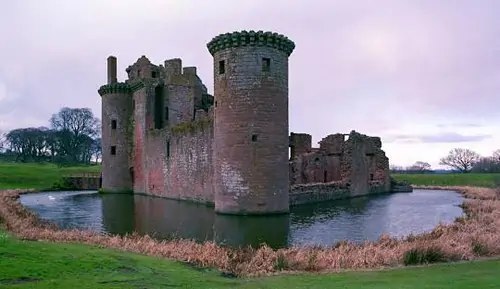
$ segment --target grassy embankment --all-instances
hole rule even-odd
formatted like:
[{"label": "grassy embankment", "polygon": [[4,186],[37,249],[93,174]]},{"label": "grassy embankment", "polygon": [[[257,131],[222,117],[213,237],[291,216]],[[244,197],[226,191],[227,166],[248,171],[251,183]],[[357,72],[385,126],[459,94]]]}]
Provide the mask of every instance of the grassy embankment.
[{"label": "grassy embankment", "polygon": [[461,174],[458,173],[454,174],[396,174],[390,175],[399,181],[405,180],[409,181],[412,185],[419,186],[463,186],[486,187],[493,187],[496,185],[500,185],[500,174],[481,174],[473,173]]},{"label": "grassy embankment", "polygon": [[499,288],[500,282],[498,275],[500,268],[500,261],[495,260],[456,264],[448,264],[417,268],[407,268],[381,271],[361,272],[352,272],[324,275],[291,275],[246,279],[233,279],[221,277],[215,270],[197,270],[178,262],[167,261],[156,258],[75,244],[54,244],[42,242],[21,241],[0,231],[0,288],[9,288],[39,288],[171,288],[282,288],[349,288],[394,289],[404,288],[409,289],[432,288],[440,289]]},{"label": "grassy embankment", "polygon": [[100,171],[100,166],[87,166],[65,167],[59,167],[53,164],[12,163],[4,163],[0,162],[0,189],[31,189],[44,190],[52,188],[53,185],[60,182],[62,177],[66,175],[86,173],[94,173]]},{"label": "grassy embankment", "polygon": [[[450,226],[440,226],[431,233],[402,240],[397,240],[384,237],[380,241],[360,246],[344,243],[332,248],[292,248],[275,251],[265,247],[255,250],[235,252],[212,243],[198,244],[183,240],[168,242],[159,242],[147,237],[125,237],[101,236],[85,231],[60,231],[52,226],[44,224],[19,204],[15,192],[0,194],[0,219],[10,234],[0,231],[0,287],[13,285],[17,288],[159,288],[176,286],[182,288],[373,288],[500,288],[500,281],[497,277],[500,261],[495,260],[368,272],[353,272],[325,275],[287,275],[246,279],[231,279],[222,277],[218,270],[196,269],[179,262],[162,259],[166,258],[187,262],[198,266],[214,268],[240,275],[262,275],[283,271],[322,272],[346,269],[365,269],[440,261],[451,261],[500,255],[500,196],[493,189],[463,189],[466,200],[464,207],[468,215]],[[4,171],[0,170],[1,184],[5,187],[20,183],[17,179],[5,182]],[[41,185],[30,179],[30,184],[22,187],[41,188],[53,181],[46,181]],[[82,168],[59,169],[76,172]],[[55,244],[50,242],[79,243],[87,244]],[[119,252],[115,248],[142,254]],[[62,174],[53,172],[45,175],[55,176]],[[101,249],[94,246],[109,247],[115,249]],[[436,181],[428,185],[438,185]]]}]

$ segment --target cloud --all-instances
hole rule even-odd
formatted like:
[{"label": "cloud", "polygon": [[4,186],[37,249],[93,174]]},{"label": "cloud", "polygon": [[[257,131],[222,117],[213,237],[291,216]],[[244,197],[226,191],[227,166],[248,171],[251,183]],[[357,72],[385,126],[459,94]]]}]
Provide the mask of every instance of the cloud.
[{"label": "cloud", "polygon": [[444,132],[439,134],[417,135],[406,135],[404,134],[389,136],[383,139],[386,142],[390,142],[413,143],[457,143],[476,142],[481,141],[492,138],[492,136],[483,134],[479,135],[463,135],[458,133],[452,132]]}]

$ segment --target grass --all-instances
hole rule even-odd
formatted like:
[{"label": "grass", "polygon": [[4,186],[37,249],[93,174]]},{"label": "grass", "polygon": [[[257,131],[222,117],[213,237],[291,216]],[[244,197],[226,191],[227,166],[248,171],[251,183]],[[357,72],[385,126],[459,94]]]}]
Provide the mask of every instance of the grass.
[{"label": "grass", "polygon": [[65,167],[59,167],[53,164],[21,163],[12,163],[0,162],[0,189],[26,189],[31,188],[41,190],[51,188],[55,183],[60,181],[63,176],[70,174],[77,174],[91,172],[100,172],[100,166],[87,166]]},{"label": "grass", "polygon": [[[398,175],[397,179],[408,179],[418,186],[429,186],[446,189],[441,185],[453,186],[463,194],[466,199],[463,205],[466,216],[458,219],[452,225],[440,225],[430,233],[399,239],[381,236],[380,240],[360,245],[344,242],[332,247],[298,247],[275,250],[265,246],[257,249],[238,250],[222,247],[210,242],[201,244],[186,240],[157,241],[147,236],[105,236],[83,230],[59,230],[53,225],[44,223],[19,203],[19,191],[5,191],[0,194],[0,220],[5,231],[0,228],[0,288],[163,288],[167,287],[188,288],[427,288],[500,288],[500,279],[496,277],[500,268],[500,260],[493,260],[443,264],[420,267],[413,267],[376,271],[359,271],[320,275],[315,273],[360,269],[370,269],[462,260],[473,260],[500,255],[500,192],[487,187],[492,186],[495,175],[458,174],[454,175]],[[0,163],[0,187],[39,188],[50,186],[62,176],[68,174],[98,171],[98,167],[59,168],[53,165],[7,164]],[[477,186],[480,182],[484,188],[455,186],[466,183]],[[486,179],[490,179],[490,183],[477,181]],[[238,276],[241,278],[228,278],[223,276]],[[299,275],[291,275],[286,273],[302,273]],[[271,274],[280,276],[264,277]]]},{"label": "grass", "polygon": [[468,173],[464,174],[458,173],[451,174],[392,174],[391,176],[400,181],[405,180],[409,181],[412,185],[421,186],[463,186],[486,187],[494,187],[496,182],[500,182],[500,174],[474,173]]},{"label": "grass", "polygon": [[377,289],[404,288],[408,289],[427,288],[451,289],[482,288],[500,288],[498,273],[500,269],[500,260],[489,260],[455,264],[397,269],[380,271],[348,272],[318,275],[309,274],[276,276],[246,279],[226,278],[215,270],[197,269],[182,263],[108,249],[76,244],[57,244],[44,242],[22,241],[0,230],[0,288],[171,288],[295,288],[368,288]]}]

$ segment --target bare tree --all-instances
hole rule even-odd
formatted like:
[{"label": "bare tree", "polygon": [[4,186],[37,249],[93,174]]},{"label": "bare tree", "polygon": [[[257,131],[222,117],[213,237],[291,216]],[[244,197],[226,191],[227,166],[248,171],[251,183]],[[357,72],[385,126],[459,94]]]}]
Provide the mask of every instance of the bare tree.
[{"label": "bare tree", "polygon": [[413,164],[413,165],[408,168],[408,170],[413,171],[420,171],[422,172],[431,170],[431,166],[429,163],[421,161],[418,161]]},{"label": "bare tree", "polygon": [[50,122],[53,129],[59,132],[61,150],[64,154],[73,158],[73,161],[83,161],[79,158],[84,152],[84,146],[89,144],[88,139],[98,136],[99,132],[99,119],[97,119],[89,108],[71,108],[65,107],[51,117]]},{"label": "bare tree", "polygon": [[499,150],[495,150],[492,154],[492,158],[497,162],[500,162],[500,149],[497,149]]},{"label": "bare tree", "polygon": [[440,165],[448,166],[453,169],[459,170],[461,172],[466,173],[470,171],[476,162],[480,159],[480,155],[472,150],[461,148],[456,148],[451,150],[447,156],[440,159]]}]

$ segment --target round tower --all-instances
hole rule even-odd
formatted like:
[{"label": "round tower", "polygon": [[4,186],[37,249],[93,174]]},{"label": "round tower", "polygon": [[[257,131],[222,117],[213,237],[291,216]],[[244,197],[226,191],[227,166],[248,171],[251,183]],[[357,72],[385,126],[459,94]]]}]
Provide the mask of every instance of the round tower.
[{"label": "round tower", "polygon": [[98,91],[102,99],[102,137],[101,141],[102,151],[102,190],[106,192],[125,192],[133,189],[132,180],[132,169],[131,171],[129,156],[131,141],[131,125],[130,121],[132,116],[132,99],[130,89],[127,83],[121,83],[117,82],[117,59],[113,56],[108,56],[107,63],[108,84],[101,86]]},{"label": "round tower", "polygon": [[289,145],[288,116],[288,59],[295,47],[294,43],[283,35],[269,32],[242,31],[218,35],[206,45],[214,60],[214,94],[215,98],[214,121],[214,187],[215,210],[217,213],[236,214],[268,214],[289,212],[289,190],[288,149]]}]

